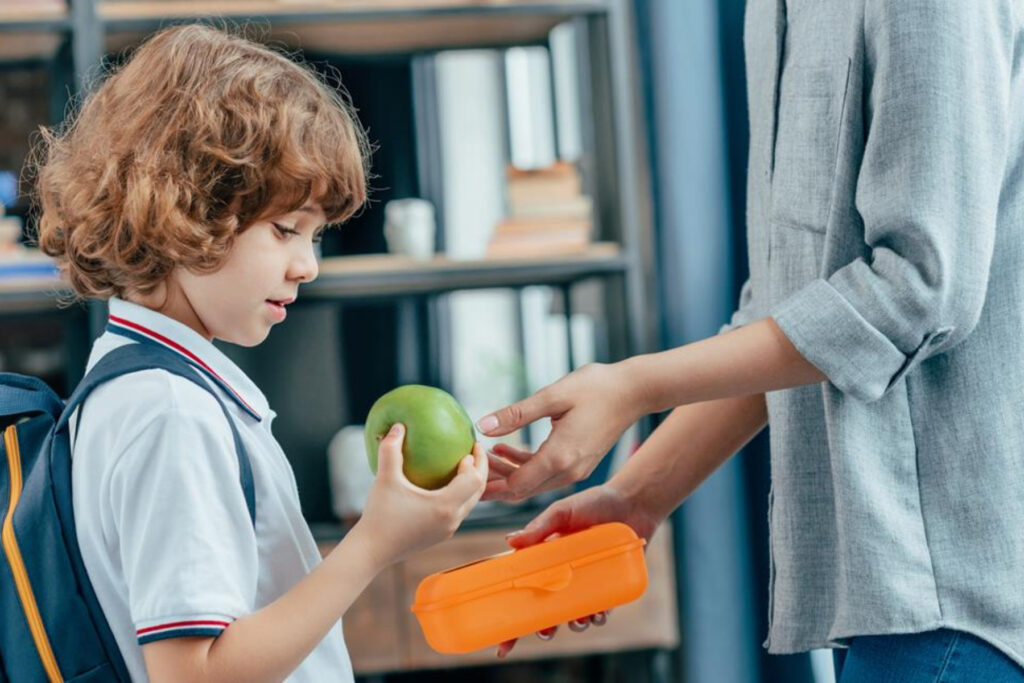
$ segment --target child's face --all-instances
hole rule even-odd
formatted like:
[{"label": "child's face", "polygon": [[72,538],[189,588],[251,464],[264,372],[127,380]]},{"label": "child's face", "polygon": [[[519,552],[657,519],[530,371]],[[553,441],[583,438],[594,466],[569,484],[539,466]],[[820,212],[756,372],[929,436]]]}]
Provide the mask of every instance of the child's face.
[{"label": "child's face", "polygon": [[180,291],[168,298],[168,310],[162,311],[185,323],[209,339],[214,338],[247,347],[262,343],[273,325],[286,319],[286,306],[297,298],[299,284],[316,279],[318,268],[314,245],[325,223],[325,216],[319,205],[308,203],[299,210],[255,223],[237,237],[223,265],[214,273],[198,274],[179,269],[173,273],[171,287]]}]

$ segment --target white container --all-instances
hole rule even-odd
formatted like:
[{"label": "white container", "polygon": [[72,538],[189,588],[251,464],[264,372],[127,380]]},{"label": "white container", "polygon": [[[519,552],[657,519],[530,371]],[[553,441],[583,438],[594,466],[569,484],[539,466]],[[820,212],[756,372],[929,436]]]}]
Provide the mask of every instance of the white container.
[{"label": "white container", "polygon": [[332,498],[332,509],[339,519],[346,520],[358,517],[361,513],[375,478],[370,468],[366,451],[363,425],[349,425],[338,431],[329,443],[328,450],[328,465]]},{"label": "white container", "polygon": [[389,201],[385,206],[385,218],[384,233],[390,253],[422,260],[430,259],[435,253],[436,226],[434,208],[429,201],[417,198],[410,198]]}]

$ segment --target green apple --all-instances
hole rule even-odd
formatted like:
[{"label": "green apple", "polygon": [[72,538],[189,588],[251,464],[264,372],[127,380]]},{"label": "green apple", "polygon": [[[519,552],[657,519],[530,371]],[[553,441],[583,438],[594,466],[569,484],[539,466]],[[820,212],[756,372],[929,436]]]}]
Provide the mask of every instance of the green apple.
[{"label": "green apple", "polygon": [[453,478],[460,460],[472,452],[475,441],[473,424],[467,413],[454,397],[439,388],[421,385],[403,385],[381,396],[372,406],[365,423],[365,438],[370,467],[377,474],[379,445],[394,423],[402,423],[407,428],[403,444],[403,471],[410,482],[422,488],[433,489],[442,487]]}]

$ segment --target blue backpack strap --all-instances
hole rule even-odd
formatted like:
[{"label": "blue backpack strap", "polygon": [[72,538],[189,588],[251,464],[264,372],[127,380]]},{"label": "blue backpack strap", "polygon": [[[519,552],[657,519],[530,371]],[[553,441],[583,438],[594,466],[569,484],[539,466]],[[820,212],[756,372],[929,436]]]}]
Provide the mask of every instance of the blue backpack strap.
[{"label": "blue backpack strap", "polygon": [[189,363],[176,354],[156,344],[136,343],[119,347],[108,353],[94,366],[80,383],[68,401],[56,427],[57,432],[67,429],[70,417],[76,408],[80,408],[94,389],[100,385],[117,377],[134,372],[151,369],[162,369],[192,382],[211,394],[218,402],[231,429],[240,471],[240,480],[251,521],[255,525],[256,506],[254,484],[250,460],[236,425],[223,400]]},{"label": "blue backpack strap", "polygon": [[55,392],[44,382],[37,378],[11,373],[0,373],[0,424],[4,424],[8,418],[41,413],[50,415],[55,421],[63,409],[63,404]]}]

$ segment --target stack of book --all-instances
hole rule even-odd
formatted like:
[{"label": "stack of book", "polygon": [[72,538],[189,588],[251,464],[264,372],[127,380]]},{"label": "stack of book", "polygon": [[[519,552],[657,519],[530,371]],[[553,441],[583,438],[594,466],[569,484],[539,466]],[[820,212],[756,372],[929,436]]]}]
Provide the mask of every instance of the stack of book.
[{"label": "stack of book", "polygon": [[488,247],[487,256],[493,258],[507,258],[576,253],[585,250],[592,238],[593,214],[591,198],[583,194],[580,174],[575,164],[559,161],[545,168],[534,170],[524,170],[513,167],[508,168],[508,216],[497,224]]}]

